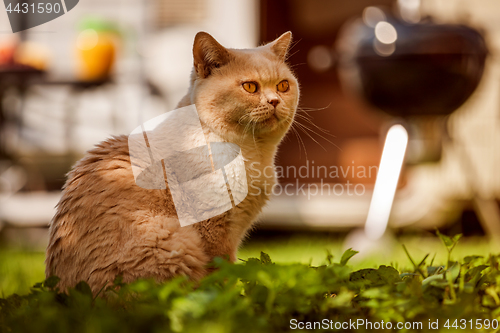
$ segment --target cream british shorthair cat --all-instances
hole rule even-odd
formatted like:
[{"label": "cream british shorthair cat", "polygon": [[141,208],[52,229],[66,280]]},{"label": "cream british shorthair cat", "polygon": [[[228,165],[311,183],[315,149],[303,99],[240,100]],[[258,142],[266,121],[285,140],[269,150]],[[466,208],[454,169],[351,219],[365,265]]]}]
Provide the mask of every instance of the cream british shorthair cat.
[{"label": "cream british shorthair cat", "polygon": [[60,279],[58,287],[65,290],[83,280],[89,284],[95,294],[110,283],[120,274],[126,283],[141,278],[153,278],[160,281],[184,274],[195,280],[202,278],[209,272],[207,265],[215,256],[226,257],[235,262],[238,247],[268,199],[271,188],[276,181],[272,172],[264,171],[274,167],[274,159],[279,144],[293,122],[299,99],[299,84],[292,72],[285,62],[292,35],[289,31],[268,44],[252,49],[229,49],[222,46],[209,34],[201,32],[196,35],[193,48],[194,66],[187,95],[180,101],[178,108],[195,104],[207,141],[231,142],[240,146],[244,161],[249,193],[243,201],[226,212],[198,223],[181,227],[169,189],[144,189],[136,184],[131,167],[127,136],[114,137],[99,144],[77,163],[69,174],[55,215],[50,226],[50,238],[46,258],[46,277],[57,275]]}]

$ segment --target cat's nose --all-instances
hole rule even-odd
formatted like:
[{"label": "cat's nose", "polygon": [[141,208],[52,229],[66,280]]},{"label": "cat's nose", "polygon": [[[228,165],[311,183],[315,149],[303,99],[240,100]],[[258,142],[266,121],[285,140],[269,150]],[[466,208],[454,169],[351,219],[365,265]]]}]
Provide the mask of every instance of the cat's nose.
[{"label": "cat's nose", "polygon": [[274,108],[276,108],[276,107],[279,103],[279,99],[277,98],[271,98],[273,99],[269,99],[268,102],[269,104],[273,105]]}]

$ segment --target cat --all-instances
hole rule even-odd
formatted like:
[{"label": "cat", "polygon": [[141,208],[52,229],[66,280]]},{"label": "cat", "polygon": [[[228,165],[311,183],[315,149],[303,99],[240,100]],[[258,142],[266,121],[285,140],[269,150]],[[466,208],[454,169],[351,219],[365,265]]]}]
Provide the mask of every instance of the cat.
[{"label": "cat", "polygon": [[225,257],[234,263],[238,248],[269,198],[272,188],[275,183],[274,161],[278,146],[293,122],[299,101],[299,83],[286,62],[292,36],[291,32],[286,32],[273,42],[251,49],[226,49],[206,32],[200,32],[195,36],[193,48],[194,67],[191,74],[189,91],[178,104],[178,108],[195,104],[207,142],[220,141],[238,144],[243,156],[249,192],[242,202],[224,213],[197,223],[180,227],[170,189],[147,189],[139,187],[135,182],[131,167],[127,136],[115,136],[98,144],[70,170],[49,229],[49,242],[46,253],[46,277],[59,276],[58,289],[65,291],[82,280],[88,283],[94,293],[111,284],[117,275],[121,275],[123,282],[128,283],[140,278],[152,278],[163,281],[182,274],[194,280],[199,280],[210,272],[209,264],[214,257]]}]

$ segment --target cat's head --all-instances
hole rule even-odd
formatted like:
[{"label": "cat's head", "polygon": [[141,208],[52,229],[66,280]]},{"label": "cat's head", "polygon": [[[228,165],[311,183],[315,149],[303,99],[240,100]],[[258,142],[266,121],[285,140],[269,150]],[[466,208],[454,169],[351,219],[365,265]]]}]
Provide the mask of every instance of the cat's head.
[{"label": "cat's head", "polygon": [[291,32],[286,32],[274,41],[268,44],[252,49],[229,49],[222,46],[210,35],[204,32],[199,32],[195,38],[193,49],[194,63],[191,86],[191,100],[196,106],[203,124],[227,140],[236,143],[242,140],[265,140],[278,143],[292,124],[299,100],[299,84],[289,67],[285,62],[292,36]]}]

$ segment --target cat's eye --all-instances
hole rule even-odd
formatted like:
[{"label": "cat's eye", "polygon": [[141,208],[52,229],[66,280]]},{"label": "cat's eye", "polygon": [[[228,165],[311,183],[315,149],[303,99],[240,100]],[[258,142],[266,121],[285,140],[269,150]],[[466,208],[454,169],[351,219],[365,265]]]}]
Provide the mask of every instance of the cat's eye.
[{"label": "cat's eye", "polygon": [[250,93],[255,93],[257,90],[257,84],[254,82],[246,82],[242,85],[245,90]]},{"label": "cat's eye", "polygon": [[289,90],[289,84],[287,80],[284,80],[280,82],[277,86],[277,90],[280,92],[285,92]]}]

